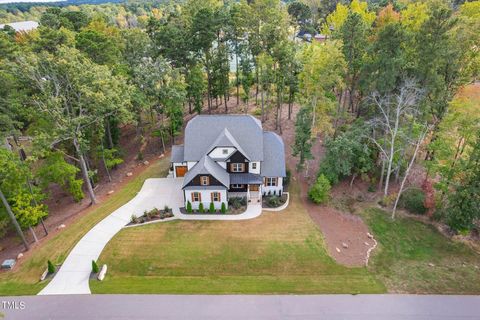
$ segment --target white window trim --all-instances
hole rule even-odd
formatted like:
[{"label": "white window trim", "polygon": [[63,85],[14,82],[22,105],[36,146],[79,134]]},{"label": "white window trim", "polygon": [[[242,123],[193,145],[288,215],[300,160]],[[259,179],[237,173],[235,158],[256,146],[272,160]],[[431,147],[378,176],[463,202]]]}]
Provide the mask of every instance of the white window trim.
[{"label": "white window trim", "polygon": [[241,184],[232,184],[231,187],[233,189],[242,189],[243,187],[243,185]]},{"label": "white window trim", "polygon": [[277,178],[275,177],[267,177],[266,180],[266,186],[277,186]]},{"label": "white window trim", "polygon": [[234,163],[230,164],[232,165],[232,172],[243,172],[244,164],[240,163]]},{"label": "white window trim", "polygon": [[201,176],[200,179],[200,185],[205,186],[209,185],[209,177],[207,176]]},{"label": "white window trim", "polygon": [[[192,201],[195,202],[200,202],[200,192],[192,192]],[[196,199],[198,200],[195,200]]]},{"label": "white window trim", "polygon": [[[213,200],[213,202],[220,202],[221,200],[221,193],[219,192],[212,192],[212,196],[211,196]],[[217,199],[214,198],[216,198],[215,195],[218,195]]]}]

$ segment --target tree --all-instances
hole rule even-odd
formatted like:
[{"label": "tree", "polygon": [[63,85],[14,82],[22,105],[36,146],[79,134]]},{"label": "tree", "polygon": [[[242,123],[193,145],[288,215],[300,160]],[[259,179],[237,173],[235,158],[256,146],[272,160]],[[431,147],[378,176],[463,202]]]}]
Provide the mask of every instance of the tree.
[{"label": "tree", "polygon": [[313,202],[317,204],[321,204],[327,201],[329,197],[329,193],[331,188],[330,182],[322,173],[317,179],[314,185],[310,188],[308,192],[308,196]]},{"label": "tree", "polygon": [[[295,141],[292,147],[292,156],[299,156],[299,161],[297,165],[297,171],[302,170],[306,160],[312,159],[313,157],[311,151],[312,144],[311,119],[311,110],[306,107],[302,107],[297,115],[295,126]],[[308,174],[308,161],[307,163],[306,177]]]},{"label": "tree", "polygon": [[[204,95],[206,91],[206,87],[207,87],[204,74],[202,68],[200,64],[195,64],[189,71],[186,78],[187,90],[187,94],[189,101],[189,105],[193,104],[193,110],[199,114],[202,112]],[[189,112],[189,113],[193,113],[192,112],[191,106]]]},{"label": "tree", "polygon": [[357,90],[359,89],[359,85],[361,73],[364,69],[366,61],[367,37],[367,26],[358,13],[349,13],[345,22],[340,30],[340,35],[343,43],[342,50],[346,63],[346,73],[345,80],[348,92],[351,112],[356,112],[359,100],[357,97]]},{"label": "tree", "polygon": [[334,42],[327,42],[325,45],[313,44],[306,46],[302,54],[301,60],[303,64],[303,69],[299,75],[300,89],[300,93],[302,98],[301,103],[311,108],[312,116],[312,123],[311,127],[313,132],[322,131],[327,133],[331,132],[331,123],[330,119],[335,108],[335,97],[332,92],[336,88],[341,88],[343,84],[343,77],[345,70],[345,62],[338,43]]},{"label": "tree", "polygon": [[[390,180],[395,159],[398,153],[402,150],[403,146],[400,142],[403,140],[408,142],[410,138],[411,131],[404,129],[406,124],[415,122],[421,115],[418,105],[424,94],[422,90],[418,88],[415,80],[407,79],[397,93],[393,94],[380,95],[377,91],[371,95],[370,100],[378,110],[380,115],[374,118],[370,122],[373,129],[373,134],[370,139],[379,149],[382,161],[382,170],[381,183],[385,177],[384,197],[388,195]],[[377,135],[379,130],[380,136]]]},{"label": "tree", "polygon": [[289,14],[297,25],[299,25],[301,30],[305,29],[305,28],[308,24],[311,19],[312,15],[311,9],[305,4],[304,3],[295,1],[295,2],[290,3],[288,6],[288,12]]},{"label": "tree", "polygon": [[37,187],[29,188],[27,182],[31,180],[32,176],[28,166],[23,162],[18,157],[8,150],[0,148],[0,196],[3,204],[27,250],[30,249],[20,228],[29,228],[36,241],[37,239],[36,234],[31,227],[36,225],[40,220],[48,214],[47,209],[40,201],[43,200],[44,196]]},{"label": "tree", "polygon": [[352,176],[350,185],[352,185],[354,180],[357,176],[365,174],[372,170],[374,166],[373,159],[373,152],[368,140],[368,127],[360,121],[353,124],[336,137],[327,139],[325,143],[326,153],[324,158],[321,163],[319,173],[324,175],[332,184],[336,184],[342,178]]},{"label": "tree", "polygon": [[464,165],[464,177],[462,182],[456,186],[454,191],[449,198],[449,203],[447,211],[447,224],[453,229],[459,231],[471,230],[474,226],[474,222],[480,218],[480,211],[477,209],[480,208],[480,130],[478,130],[476,136],[476,142],[473,150],[468,160]]},{"label": "tree", "polygon": [[129,94],[130,88],[120,76],[114,76],[107,67],[94,64],[75,49],[62,47],[58,51],[56,56],[46,53],[41,53],[38,57],[30,56],[21,61],[22,75],[28,77],[37,92],[32,98],[34,107],[51,126],[44,129],[44,134],[49,137],[52,149],[64,141],[70,141],[74,148],[91,202],[95,204],[96,200],[89,174],[85,157],[88,146],[85,134],[87,128],[93,125],[102,129],[105,117],[116,115],[124,115],[128,117],[127,106],[129,102]]},{"label": "tree", "polygon": [[61,152],[49,152],[44,158],[40,166],[37,170],[36,175],[39,180],[41,188],[45,189],[52,183],[58,184],[71,194],[75,201],[80,201],[84,196],[82,189],[82,180],[77,179],[76,176],[80,170],[75,166],[65,161],[64,157]]}]

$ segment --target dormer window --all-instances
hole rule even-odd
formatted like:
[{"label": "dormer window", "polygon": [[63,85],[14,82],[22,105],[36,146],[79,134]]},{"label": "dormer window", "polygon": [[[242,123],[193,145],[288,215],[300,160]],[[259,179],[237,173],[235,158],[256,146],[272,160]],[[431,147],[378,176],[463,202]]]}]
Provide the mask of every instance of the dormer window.
[{"label": "dormer window", "polygon": [[257,169],[257,163],[255,162],[252,163],[252,168],[253,170]]},{"label": "dormer window", "polygon": [[244,172],[244,164],[242,163],[232,163],[231,166],[231,172]]},{"label": "dormer window", "polygon": [[204,186],[210,185],[209,184],[209,177],[207,176],[201,176],[200,179],[200,184]]},{"label": "dormer window", "polygon": [[228,149],[222,149],[222,153],[223,155],[227,155],[228,153]]}]

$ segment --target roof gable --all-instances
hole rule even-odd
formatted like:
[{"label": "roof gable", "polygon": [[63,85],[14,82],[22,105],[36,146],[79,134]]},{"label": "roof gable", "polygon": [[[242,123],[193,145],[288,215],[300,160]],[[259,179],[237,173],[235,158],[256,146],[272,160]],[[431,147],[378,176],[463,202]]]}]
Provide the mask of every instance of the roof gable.
[{"label": "roof gable", "polygon": [[209,157],[205,155],[185,174],[183,183],[182,188],[186,186],[198,175],[205,174],[209,174],[211,175],[226,187],[229,187],[230,183],[230,178],[228,173],[218,164]]},{"label": "roof gable", "polygon": [[222,144],[228,144],[235,147],[251,161],[263,161],[263,131],[260,121],[252,116],[248,115],[199,115],[189,121],[185,129],[184,158],[185,161],[197,161],[207,154],[216,146],[222,146]]}]

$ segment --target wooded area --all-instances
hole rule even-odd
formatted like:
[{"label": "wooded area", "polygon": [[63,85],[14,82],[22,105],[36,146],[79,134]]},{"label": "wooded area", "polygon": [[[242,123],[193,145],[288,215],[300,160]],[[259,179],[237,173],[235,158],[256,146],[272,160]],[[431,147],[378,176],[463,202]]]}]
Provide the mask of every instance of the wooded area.
[{"label": "wooded area", "polygon": [[[0,224],[4,234],[10,224],[5,207],[9,208],[23,230],[41,223],[49,212],[43,202],[49,195],[49,185],[58,184],[77,201],[87,196],[93,205],[97,202],[94,187],[123,161],[119,142],[120,128],[126,124],[136,126],[136,140],[143,146],[147,137],[158,137],[164,152],[180,133],[186,115],[220,110],[228,114],[228,101],[234,100],[247,113],[254,113],[264,121],[268,110],[274,112],[277,132],[282,133],[282,108],[288,108],[288,118],[296,122],[296,139],[291,151],[299,158],[297,169],[309,174],[308,159],[319,156],[312,153],[311,146],[319,136],[325,138],[326,155],[320,166],[318,182],[312,187],[311,198],[321,203],[332,186],[344,178],[365,180],[383,192],[385,203],[397,205],[408,175],[415,163],[426,168],[424,182],[425,206],[431,216],[444,221],[455,231],[471,231],[480,216],[480,109],[478,102],[462,98],[460,91],[478,77],[479,57],[480,2],[452,3],[445,0],[380,2],[309,1],[285,3],[278,0],[234,1],[191,1],[163,4],[155,2],[36,8],[18,14],[21,18],[39,17],[40,28],[27,33],[15,33],[9,26],[0,31],[0,135],[5,148],[0,148],[0,190],[5,197]],[[327,40],[308,42],[295,37],[300,32],[323,33]],[[10,19],[17,14],[0,12],[0,19]],[[297,115],[291,113],[294,102],[302,106]],[[248,109],[254,100],[258,109]]]}]

